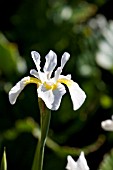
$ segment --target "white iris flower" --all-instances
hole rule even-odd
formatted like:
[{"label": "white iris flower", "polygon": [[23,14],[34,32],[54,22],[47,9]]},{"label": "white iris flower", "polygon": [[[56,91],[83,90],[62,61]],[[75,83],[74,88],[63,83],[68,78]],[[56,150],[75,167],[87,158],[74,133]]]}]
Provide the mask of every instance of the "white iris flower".
[{"label": "white iris flower", "polygon": [[57,68],[54,74],[54,76],[55,77],[51,78],[52,73],[55,68],[57,64],[57,56],[51,49],[50,51],[46,56],[46,61],[43,69],[43,73],[40,69],[40,55],[38,52],[34,51],[31,52],[32,58],[36,66],[37,70],[37,71],[34,69],[30,70],[30,74],[34,76],[35,77],[25,77],[22,79],[10,90],[9,95],[9,100],[11,104],[14,104],[21,91],[23,90],[26,85],[30,83],[34,83],[37,85],[37,89],[38,97],[42,99],[48,108],[52,110],[56,110],[59,108],[61,101],[62,97],[66,92],[65,87],[63,84],[67,85],[68,88],[70,93],[73,104],[73,109],[76,110],[80,108],[80,107],[83,103],[86,97],[85,93],[84,92],[79,86],[79,85],[72,80],[71,79],[71,75],[69,75],[65,76],[61,75],[62,70],[64,66],[68,60],[70,56],[70,54],[66,52],[62,55],[61,62],[61,66]]},{"label": "white iris flower", "polygon": [[89,168],[87,164],[87,162],[84,155],[84,151],[83,153],[82,151],[77,161],[75,162],[71,156],[69,155],[67,158],[68,162],[66,168],[68,170],[89,170]]},{"label": "white iris flower", "polygon": [[101,126],[104,130],[109,131],[113,131],[113,114],[111,119],[108,119],[101,122]]}]

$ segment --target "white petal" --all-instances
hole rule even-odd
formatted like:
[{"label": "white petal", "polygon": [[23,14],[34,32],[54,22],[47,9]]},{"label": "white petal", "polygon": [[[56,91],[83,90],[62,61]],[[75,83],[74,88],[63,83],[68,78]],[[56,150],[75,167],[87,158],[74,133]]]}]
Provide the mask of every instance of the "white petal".
[{"label": "white petal", "polygon": [[43,71],[46,73],[52,73],[52,72],[56,66],[57,64],[57,56],[51,49],[50,52],[46,55],[45,59],[46,57],[46,62],[44,66]]},{"label": "white petal", "polygon": [[67,164],[66,169],[69,170],[76,170],[77,166],[77,164],[70,155],[67,157],[68,164],[67,162]]},{"label": "white petal", "polygon": [[15,104],[17,98],[26,85],[26,81],[29,81],[30,79],[29,75],[28,77],[24,77],[26,78],[21,79],[21,81],[20,81],[10,90],[9,95],[9,100],[11,104]]},{"label": "white petal", "polygon": [[60,75],[62,71],[62,68],[60,67],[59,66],[55,72],[54,79],[55,84],[59,78]]},{"label": "white petal", "polygon": [[70,54],[66,52],[62,55],[61,62],[61,68],[63,69],[64,66],[69,59],[70,58]]},{"label": "white petal", "polygon": [[84,102],[86,97],[86,95],[84,91],[80,88],[78,84],[70,80],[72,82],[71,85],[68,86],[67,84],[67,86],[69,90],[73,104],[73,109],[75,110],[79,109]]},{"label": "white petal", "polygon": [[59,79],[62,79],[71,80],[71,74],[66,75],[68,76],[61,75],[60,74]]},{"label": "white petal", "polygon": [[32,58],[36,66],[37,70],[40,70],[40,54],[38,52],[34,51],[31,52]]},{"label": "white petal", "polygon": [[57,89],[53,90],[54,100],[54,102],[53,102],[51,110],[57,110],[59,108],[61,101],[62,97],[66,92],[64,85],[63,85],[59,83]]},{"label": "white petal", "polygon": [[44,87],[44,85],[39,86],[38,90],[37,88],[38,96],[39,97],[44,101],[44,102],[49,109],[53,110],[57,110],[59,108],[62,97],[66,92],[65,89],[65,87],[61,84],[59,82],[58,87],[58,88],[54,90],[50,89],[49,90]]},{"label": "white petal", "polygon": [[46,82],[47,80],[47,75],[39,70],[38,73],[35,69],[31,69],[30,72],[30,74],[39,79],[39,81],[40,79],[42,83]]},{"label": "white petal", "polygon": [[87,162],[84,155],[84,152],[81,152],[81,153],[78,160],[77,161],[77,170],[89,170],[89,168],[87,164]]},{"label": "white petal", "polygon": [[39,79],[40,79],[39,73],[34,69],[31,69],[30,72],[30,74]]},{"label": "white petal", "polygon": [[103,121],[101,122],[101,126],[104,130],[109,131],[113,131],[113,120],[108,119],[108,120]]},{"label": "white petal", "polygon": [[71,156],[68,156],[67,158],[68,162],[66,168],[68,170],[89,170],[89,168],[87,164],[87,162],[84,155],[84,151],[83,153],[82,151],[77,161],[75,162]]}]

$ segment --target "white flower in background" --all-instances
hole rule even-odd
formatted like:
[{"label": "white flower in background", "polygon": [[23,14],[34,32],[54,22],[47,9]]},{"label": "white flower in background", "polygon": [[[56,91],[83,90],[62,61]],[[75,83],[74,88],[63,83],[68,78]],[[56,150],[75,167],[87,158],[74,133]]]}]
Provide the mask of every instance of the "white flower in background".
[{"label": "white flower in background", "polygon": [[109,131],[113,131],[113,117],[112,115],[112,119],[108,119],[104,121],[101,122],[101,126],[104,130]]},{"label": "white flower in background", "polygon": [[89,168],[87,164],[87,162],[84,155],[84,151],[83,153],[82,151],[77,161],[75,162],[71,156],[68,156],[67,158],[68,162],[66,168],[68,170],[89,170]]},{"label": "white flower in background", "polygon": [[30,74],[34,76],[35,77],[25,77],[22,79],[10,90],[9,95],[9,100],[11,104],[14,104],[21,91],[23,90],[26,85],[30,83],[34,83],[37,85],[37,89],[38,97],[42,99],[45,103],[48,108],[52,110],[56,110],[59,108],[62,97],[66,92],[65,87],[63,84],[67,85],[68,88],[70,93],[73,104],[73,109],[76,110],[80,108],[80,107],[83,103],[86,97],[85,93],[84,92],[79,86],[79,85],[72,80],[71,79],[71,75],[69,75],[65,76],[61,75],[62,70],[64,66],[68,60],[70,56],[70,54],[66,52],[62,55],[61,62],[61,66],[57,68],[54,74],[54,76],[55,77],[51,78],[52,73],[55,68],[57,64],[57,56],[51,49],[50,51],[46,56],[46,61],[43,70],[43,72],[41,72],[40,63],[40,55],[38,52],[34,51],[31,52],[32,58],[36,66],[37,70],[37,71],[34,69],[30,70]]}]

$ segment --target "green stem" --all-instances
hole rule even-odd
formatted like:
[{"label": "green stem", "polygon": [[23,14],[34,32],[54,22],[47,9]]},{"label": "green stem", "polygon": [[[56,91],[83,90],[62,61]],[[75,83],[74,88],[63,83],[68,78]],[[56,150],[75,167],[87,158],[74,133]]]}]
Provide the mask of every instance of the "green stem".
[{"label": "green stem", "polygon": [[33,163],[32,170],[42,170],[43,166],[44,152],[45,144],[49,128],[50,120],[51,116],[51,112],[45,105],[43,101],[39,98],[38,99],[40,111],[41,123],[41,136],[38,142],[36,150],[34,159]]}]

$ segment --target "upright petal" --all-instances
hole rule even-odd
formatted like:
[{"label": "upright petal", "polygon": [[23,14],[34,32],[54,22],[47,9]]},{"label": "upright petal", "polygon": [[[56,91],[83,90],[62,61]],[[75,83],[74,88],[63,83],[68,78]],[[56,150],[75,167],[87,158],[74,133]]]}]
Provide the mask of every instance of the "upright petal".
[{"label": "upright petal", "polygon": [[68,170],[77,170],[77,164],[70,155],[68,155],[67,160],[68,162],[66,168]]},{"label": "upright petal", "polygon": [[69,59],[70,58],[70,54],[66,52],[62,55],[61,62],[61,68],[63,69],[64,66]]},{"label": "upright petal", "polygon": [[34,51],[31,52],[32,58],[36,66],[37,70],[40,70],[40,54],[38,52]]},{"label": "upright petal", "polygon": [[46,73],[52,73],[52,72],[56,66],[57,64],[57,56],[51,49],[50,52],[46,55],[45,59],[46,57],[46,62],[44,66],[43,71]]},{"label": "upright petal", "polygon": [[81,152],[81,153],[78,160],[77,161],[77,170],[89,170],[89,168],[87,164],[87,162],[84,155],[84,152]]},{"label": "upright petal", "polygon": [[43,84],[46,80],[47,82],[47,75],[39,70],[38,73],[35,69],[31,69],[30,72],[30,74],[37,78],[37,79],[41,80],[41,81]]},{"label": "upright petal", "polygon": [[83,153],[82,151],[77,161],[75,162],[71,156],[68,156],[67,158],[68,162],[66,168],[68,170],[89,170],[89,168],[87,164],[87,162],[84,155],[84,151]]},{"label": "upright petal", "polygon": [[60,75],[62,71],[62,68],[60,67],[59,66],[55,72],[54,79],[54,83],[56,83],[59,78]]},{"label": "upright petal", "polygon": [[34,69],[31,69],[30,72],[30,74],[39,79],[40,79],[39,73]]},{"label": "upright petal", "polygon": [[9,100],[11,104],[15,104],[15,103],[17,99],[17,98],[21,92],[27,84],[27,81],[30,81],[30,77],[29,76],[22,79],[10,90],[9,95]]},{"label": "upright petal", "polygon": [[59,108],[62,97],[65,93],[66,93],[65,88],[62,84],[59,83],[56,90],[55,88],[54,90],[45,88],[45,86],[43,85],[39,86],[38,90],[37,88],[38,96],[39,97],[43,100],[47,107],[51,110],[57,110]]},{"label": "upright petal", "polygon": [[78,84],[71,80],[68,80],[70,79],[66,76],[63,76],[64,78],[57,80],[60,82],[66,84],[69,90],[73,104],[73,109],[75,110],[79,109],[84,102],[86,97],[86,95],[84,91],[80,88]]}]

